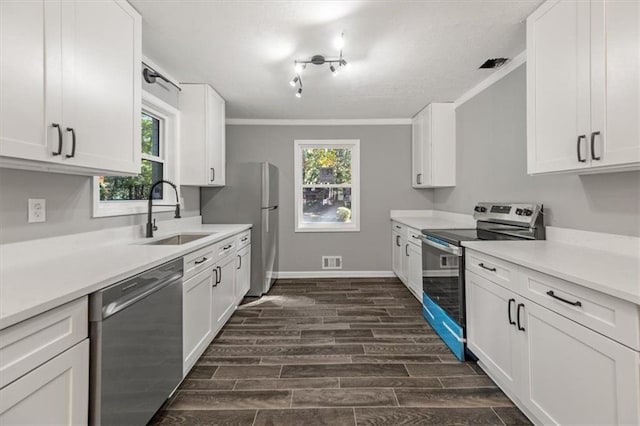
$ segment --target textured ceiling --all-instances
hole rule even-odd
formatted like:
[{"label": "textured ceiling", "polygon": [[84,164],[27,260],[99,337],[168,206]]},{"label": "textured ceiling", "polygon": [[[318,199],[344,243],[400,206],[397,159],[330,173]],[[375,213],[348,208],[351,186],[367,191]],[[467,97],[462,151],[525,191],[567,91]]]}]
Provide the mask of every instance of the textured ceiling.
[{"label": "textured ceiling", "polygon": [[[409,118],[429,102],[452,101],[494,71],[477,69],[486,59],[493,57],[513,57],[525,49],[525,19],[543,0],[392,1],[282,1],[130,0],[143,16],[143,52],[181,82],[208,82],[227,100],[227,118],[291,119]],[[304,91],[302,99],[296,98],[289,82],[294,75],[293,60],[307,58],[315,54],[336,55],[332,40],[343,30],[345,35],[344,53],[350,68],[334,78],[326,66],[308,66],[303,75]]]}]

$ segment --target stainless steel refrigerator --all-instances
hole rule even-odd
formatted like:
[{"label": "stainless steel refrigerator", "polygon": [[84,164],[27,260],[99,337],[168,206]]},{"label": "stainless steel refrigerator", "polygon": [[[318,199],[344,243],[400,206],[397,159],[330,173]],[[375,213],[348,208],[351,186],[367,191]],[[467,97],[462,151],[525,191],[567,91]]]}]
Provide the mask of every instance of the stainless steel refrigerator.
[{"label": "stainless steel refrigerator", "polygon": [[251,270],[251,287],[247,295],[259,296],[269,291],[274,279],[274,273],[277,269],[278,221],[278,167],[264,161],[263,163],[229,163],[227,167],[226,186],[221,188],[201,188],[201,206],[203,223],[221,224],[234,223],[249,223],[253,225],[252,231]]}]

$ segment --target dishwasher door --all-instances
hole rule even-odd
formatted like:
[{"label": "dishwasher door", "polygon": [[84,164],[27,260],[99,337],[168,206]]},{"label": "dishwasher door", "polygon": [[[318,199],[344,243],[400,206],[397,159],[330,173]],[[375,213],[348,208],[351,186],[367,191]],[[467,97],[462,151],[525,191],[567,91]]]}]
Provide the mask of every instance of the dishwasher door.
[{"label": "dishwasher door", "polygon": [[[117,304],[103,300],[102,319],[91,323],[91,424],[107,426],[118,425],[145,425],[178,385],[182,379],[182,259],[178,276],[159,283],[147,278],[138,281],[146,284],[128,304],[121,304],[118,311],[109,315],[109,309]],[[127,286],[121,286],[120,291],[127,291]]]}]

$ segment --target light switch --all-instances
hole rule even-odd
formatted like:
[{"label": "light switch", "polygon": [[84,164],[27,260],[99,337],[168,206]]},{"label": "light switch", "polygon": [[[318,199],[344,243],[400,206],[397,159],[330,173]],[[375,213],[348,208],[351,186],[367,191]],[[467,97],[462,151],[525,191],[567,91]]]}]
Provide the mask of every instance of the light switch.
[{"label": "light switch", "polygon": [[46,222],[46,199],[28,199],[28,223]]}]

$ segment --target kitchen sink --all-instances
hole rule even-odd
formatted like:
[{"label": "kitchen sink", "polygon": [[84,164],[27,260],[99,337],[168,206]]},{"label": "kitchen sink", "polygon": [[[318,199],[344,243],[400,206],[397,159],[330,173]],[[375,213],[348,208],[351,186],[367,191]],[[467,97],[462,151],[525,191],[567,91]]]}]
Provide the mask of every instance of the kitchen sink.
[{"label": "kitchen sink", "polygon": [[215,234],[215,232],[210,233],[206,233],[180,234],[175,235],[150,242],[145,244],[152,245],[180,245],[188,243]]}]

